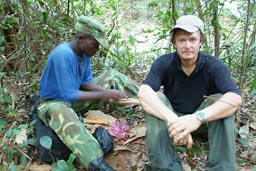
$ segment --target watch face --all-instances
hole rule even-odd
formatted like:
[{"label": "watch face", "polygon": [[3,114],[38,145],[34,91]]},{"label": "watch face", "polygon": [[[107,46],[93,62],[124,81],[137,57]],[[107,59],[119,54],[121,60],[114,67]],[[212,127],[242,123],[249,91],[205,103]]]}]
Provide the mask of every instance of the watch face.
[{"label": "watch face", "polygon": [[201,121],[202,119],[201,113],[197,113],[199,114],[197,115],[199,120]]},{"label": "watch face", "polygon": [[205,123],[205,116],[204,112],[199,111],[198,113],[197,111],[197,116],[199,120],[203,123]]},{"label": "watch face", "polygon": [[203,117],[201,111],[199,114],[199,117],[202,121]]}]

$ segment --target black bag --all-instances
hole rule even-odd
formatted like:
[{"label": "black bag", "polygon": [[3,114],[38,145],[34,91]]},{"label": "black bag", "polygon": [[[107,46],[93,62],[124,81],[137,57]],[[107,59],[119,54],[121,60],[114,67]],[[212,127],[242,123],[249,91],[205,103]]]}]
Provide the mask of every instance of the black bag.
[{"label": "black bag", "polygon": [[104,153],[105,154],[111,150],[114,146],[114,144],[112,140],[112,136],[102,127],[101,126],[97,127],[95,131],[92,135],[96,138],[100,145]]}]

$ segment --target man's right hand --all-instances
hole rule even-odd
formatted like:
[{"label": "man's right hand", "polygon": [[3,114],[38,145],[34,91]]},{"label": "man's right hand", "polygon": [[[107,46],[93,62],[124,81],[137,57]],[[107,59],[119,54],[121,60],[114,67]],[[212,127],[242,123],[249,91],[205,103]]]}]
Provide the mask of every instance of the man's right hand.
[{"label": "man's right hand", "polygon": [[108,100],[112,99],[114,100],[125,99],[129,97],[124,93],[118,90],[110,89],[108,89],[104,91],[104,98]]}]

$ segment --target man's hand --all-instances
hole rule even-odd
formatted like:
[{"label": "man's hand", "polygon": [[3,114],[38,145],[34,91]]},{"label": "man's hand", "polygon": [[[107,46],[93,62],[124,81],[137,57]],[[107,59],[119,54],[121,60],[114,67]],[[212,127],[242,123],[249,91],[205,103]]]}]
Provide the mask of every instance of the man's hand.
[{"label": "man's hand", "polygon": [[192,148],[193,144],[193,141],[192,136],[193,135],[189,134],[188,135],[184,137],[184,138],[179,141],[174,143],[174,145],[179,146],[186,146],[187,150],[188,149]]},{"label": "man's hand", "polygon": [[169,121],[167,126],[168,126],[169,135],[173,138],[174,144],[178,144],[183,141],[183,144],[189,147],[192,146],[193,141],[192,139],[191,132],[195,131],[196,130],[200,127],[201,123],[197,118],[195,114],[190,114],[186,115],[179,117],[173,121]]},{"label": "man's hand", "polygon": [[118,90],[110,89],[106,90],[104,92],[104,98],[108,100],[112,99],[114,100],[125,99],[129,97],[124,93]]}]

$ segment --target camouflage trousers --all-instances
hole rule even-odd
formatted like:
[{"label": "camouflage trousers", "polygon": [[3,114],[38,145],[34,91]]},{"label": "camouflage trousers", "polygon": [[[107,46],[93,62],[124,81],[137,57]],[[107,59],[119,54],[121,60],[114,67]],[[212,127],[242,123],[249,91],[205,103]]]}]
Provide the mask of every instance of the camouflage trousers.
[{"label": "camouflage trousers", "polygon": [[[206,165],[206,171],[235,171],[236,164],[235,151],[235,127],[234,116],[230,116],[230,117],[222,119],[209,122],[202,126],[196,131],[191,134],[193,135],[208,136],[209,144],[210,151],[209,152],[208,161]],[[150,161],[153,167],[151,169],[147,169],[147,171],[183,171],[180,158],[177,153],[176,148],[173,144],[173,139],[169,137],[169,133],[165,122],[149,114],[145,114],[147,125],[147,137],[148,153]],[[219,98],[221,94],[217,94],[211,96],[203,101],[196,111],[200,110],[210,105],[215,102],[215,100]],[[165,104],[180,117],[185,114],[175,112],[172,107],[169,101],[164,94],[159,92],[158,95]]]},{"label": "camouflage trousers", "polygon": [[[77,156],[81,163],[85,168],[88,168],[89,163],[94,159],[98,157],[103,157],[103,152],[101,147],[97,141],[79,119],[76,112],[83,112],[88,110],[104,102],[99,100],[95,102],[83,102],[75,103],[71,105],[58,101],[47,101],[43,103],[38,107],[38,111],[40,119],[48,126],[54,130],[64,144]],[[139,87],[138,83],[126,76],[117,71],[112,69],[104,73],[95,79],[95,83],[102,87],[106,89],[110,88],[115,89],[122,91],[126,93],[131,97],[136,95]]]}]

